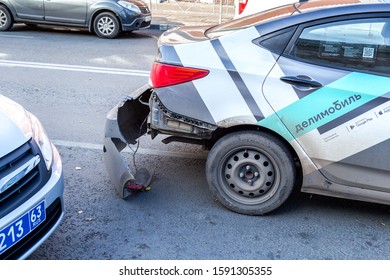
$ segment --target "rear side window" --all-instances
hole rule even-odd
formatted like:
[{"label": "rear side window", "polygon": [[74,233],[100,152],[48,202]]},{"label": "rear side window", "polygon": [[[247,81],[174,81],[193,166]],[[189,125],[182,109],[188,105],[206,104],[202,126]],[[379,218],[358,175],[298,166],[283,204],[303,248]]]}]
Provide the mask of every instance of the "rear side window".
[{"label": "rear side window", "polygon": [[390,18],[372,18],[368,19],[350,20],[324,24],[305,28],[302,32],[291,51],[289,55],[304,61],[315,64],[332,67],[345,68],[353,70],[373,72],[383,74],[390,75]]},{"label": "rear side window", "polygon": [[278,55],[282,54],[282,53],[293,35],[297,27],[295,26],[289,28],[266,35],[254,40],[253,43],[257,44],[261,46]]}]

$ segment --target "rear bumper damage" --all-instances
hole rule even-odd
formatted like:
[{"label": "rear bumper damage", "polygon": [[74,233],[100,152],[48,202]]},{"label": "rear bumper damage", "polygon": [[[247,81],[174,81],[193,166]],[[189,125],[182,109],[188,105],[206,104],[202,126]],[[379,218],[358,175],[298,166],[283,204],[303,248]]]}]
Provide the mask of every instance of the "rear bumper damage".
[{"label": "rear bumper damage", "polygon": [[127,96],[115,107],[107,114],[105,128],[104,145],[103,149],[105,166],[111,181],[122,198],[126,198],[133,193],[144,190],[150,184],[152,176],[150,172],[143,168],[136,170],[134,166],[130,166],[127,161],[121,153],[128,145],[137,143],[137,139],[146,133],[147,129],[147,119],[150,111],[148,103],[152,90],[146,85]]},{"label": "rear bumper damage", "polygon": [[162,143],[177,142],[183,142],[204,145],[206,141],[210,139],[217,126],[213,125],[181,115],[175,113],[169,110],[162,104],[154,90],[148,85],[146,85],[127,96],[107,114],[105,128],[104,149],[104,160],[106,169],[113,184],[122,198],[126,198],[133,193],[142,191],[149,187],[153,173],[144,168],[135,169],[134,160],[131,167],[122,152],[127,146],[138,144],[138,139],[147,132],[151,135],[152,139],[159,133],[169,135]]}]

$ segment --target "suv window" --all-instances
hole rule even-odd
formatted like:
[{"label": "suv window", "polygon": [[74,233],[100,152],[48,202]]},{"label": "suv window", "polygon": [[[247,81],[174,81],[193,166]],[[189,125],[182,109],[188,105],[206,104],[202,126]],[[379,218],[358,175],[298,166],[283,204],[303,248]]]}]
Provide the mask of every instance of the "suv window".
[{"label": "suv window", "polygon": [[364,19],[335,22],[304,28],[295,45],[289,54],[300,60],[315,64],[332,67],[340,67],[355,70],[373,72],[390,75],[390,18],[372,18],[368,19]]}]

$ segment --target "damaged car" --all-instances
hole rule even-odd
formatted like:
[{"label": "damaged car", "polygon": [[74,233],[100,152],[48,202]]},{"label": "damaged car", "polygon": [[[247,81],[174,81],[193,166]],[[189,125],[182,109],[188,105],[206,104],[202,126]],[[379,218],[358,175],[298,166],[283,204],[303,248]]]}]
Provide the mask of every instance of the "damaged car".
[{"label": "damaged car", "polygon": [[343,0],[320,0],[290,4],[211,27],[181,27],[166,31],[159,39],[158,54],[152,67],[148,84],[125,97],[107,115],[104,144],[104,160],[110,179],[123,198],[148,186],[152,175],[145,169],[131,167],[121,153],[126,146],[137,144],[141,135],[148,134],[153,139],[159,134],[168,136],[162,142],[167,143],[175,141],[202,145],[208,151],[205,174],[211,191],[221,204],[235,212],[251,215],[261,215],[275,210],[285,202],[296,186],[303,192],[378,203],[390,204],[390,162],[388,158],[390,150],[390,5],[389,1]]}]

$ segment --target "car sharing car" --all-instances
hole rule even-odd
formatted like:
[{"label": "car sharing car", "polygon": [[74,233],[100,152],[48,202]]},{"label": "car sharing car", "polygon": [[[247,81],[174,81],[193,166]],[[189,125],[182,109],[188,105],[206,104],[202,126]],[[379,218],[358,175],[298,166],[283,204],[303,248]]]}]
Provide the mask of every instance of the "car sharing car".
[{"label": "car sharing car", "polygon": [[64,215],[63,193],[64,183],[61,160],[57,150],[51,143],[46,134],[42,125],[36,117],[19,105],[4,96],[0,95],[0,192],[0,259],[25,259],[47,239],[61,223]]},{"label": "car sharing car", "polygon": [[253,215],[263,214],[276,209],[286,201],[296,185],[304,192],[379,203],[390,204],[390,138],[390,3],[383,1],[346,0],[311,1],[283,6],[209,28],[201,27],[182,27],[167,31],[160,37],[158,55],[152,67],[149,84],[125,97],[107,116],[104,145],[104,158],[111,180],[123,197],[136,190],[136,186],[150,181],[143,170],[137,179],[138,170],[125,163],[119,152],[127,145],[137,143],[139,137],[147,132],[153,138],[159,134],[168,136],[163,143],[177,141],[198,144],[209,150],[205,172],[210,189],[221,204],[236,212]]},{"label": "car sharing car", "polygon": [[149,27],[151,22],[151,14],[147,5],[141,0],[76,0],[72,1],[66,0],[59,0],[55,1],[45,0],[0,0],[0,31],[6,31],[11,29],[14,23],[20,22],[30,25],[40,24],[59,25],[73,27],[88,28],[90,32],[95,32],[98,37],[111,39],[118,36],[121,31],[131,32],[131,31]]}]

